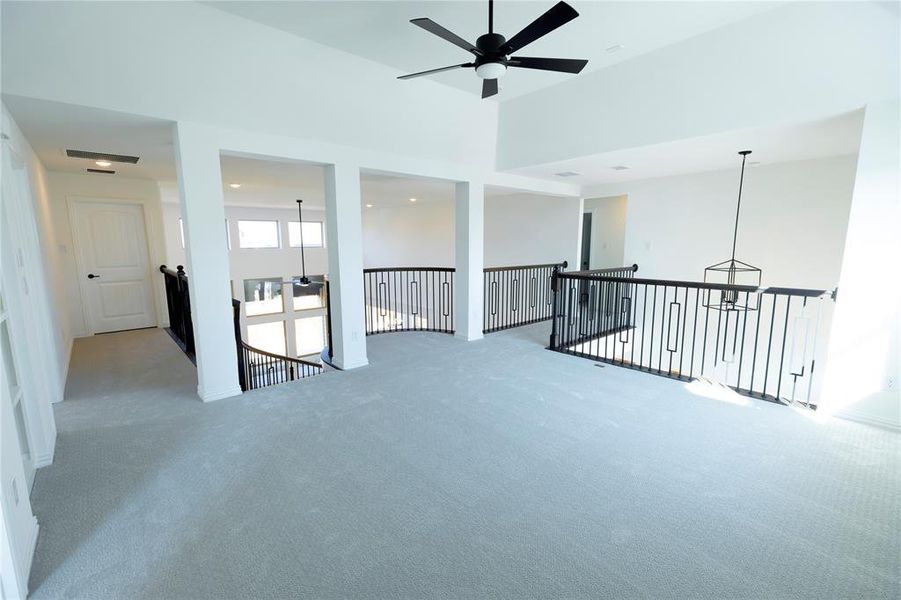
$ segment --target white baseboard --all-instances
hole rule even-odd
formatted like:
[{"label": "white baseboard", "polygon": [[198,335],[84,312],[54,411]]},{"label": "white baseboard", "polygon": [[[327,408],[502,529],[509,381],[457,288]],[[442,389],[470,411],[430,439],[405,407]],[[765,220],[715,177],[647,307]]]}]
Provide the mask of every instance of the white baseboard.
[{"label": "white baseboard", "polygon": [[339,370],[349,370],[367,366],[369,364],[367,359],[364,359],[355,361],[351,361],[347,363],[341,363],[336,359],[333,361]]},{"label": "white baseboard", "polygon": [[461,331],[459,331],[454,334],[455,338],[465,341],[475,341],[480,340],[484,338],[484,334],[480,331],[476,333],[467,334]]},{"label": "white baseboard", "polygon": [[237,386],[223,390],[211,391],[202,390],[198,385],[198,394],[203,402],[209,402],[231,397],[239,396],[243,393],[239,385]]},{"label": "white baseboard", "polygon": [[53,461],[54,455],[52,448],[50,452],[46,452],[42,454],[37,454],[33,456],[33,464],[35,468],[40,468],[51,465]]},{"label": "white baseboard", "polygon": [[67,343],[67,347],[65,355],[65,362],[62,366],[61,380],[59,386],[60,393],[58,397],[52,401],[55,403],[60,402],[64,400],[66,384],[68,379],[68,375],[70,368],[75,337],[70,337]]},{"label": "white baseboard", "polygon": [[28,582],[30,577],[30,573],[33,562],[39,530],[39,526],[36,518],[32,516],[33,527],[31,529],[30,537],[25,547],[26,549],[25,562],[23,566],[24,578],[24,586],[27,594],[28,590]]}]

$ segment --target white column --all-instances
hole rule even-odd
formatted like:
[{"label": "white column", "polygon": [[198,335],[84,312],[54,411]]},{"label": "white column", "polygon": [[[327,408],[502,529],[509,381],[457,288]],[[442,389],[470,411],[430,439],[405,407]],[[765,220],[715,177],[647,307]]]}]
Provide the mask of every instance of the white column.
[{"label": "white column", "polygon": [[345,370],[368,365],[365,336],[362,243],[362,223],[359,167],[355,165],[337,164],[327,166],[325,170],[325,192],[329,272],[329,286],[331,295],[333,360],[336,366]]},{"label": "white column", "polygon": [[223,224],[225,219],[219,151],[214,133],[205,127],[190,123],[178,122],[175,127],[175,141],[176,163],[184,228],[188,280],[194,333],[199,396],[205,402],[242,394],[238,380],[236,345],[234,334],[226,233]]},{"label": "white column", "polygon": [[821,406],[824,412],[878,425],[901,428],[901,410],[899,350],[901,331],[901,285],[898,278],[898,269],[901,258],[901,238],[898,227],[901,222],[901,183],[899,179],[899,148],[901,104],[896,100],[866,108],[840,278],[826,362]]},{"label": "white column", "polygon": [[455,187],[455,290],[454,294],[455,326],[455,336],[470,341],[482,338],[483,316],[484,225],[484,185],[479,182],[458,182]]}]

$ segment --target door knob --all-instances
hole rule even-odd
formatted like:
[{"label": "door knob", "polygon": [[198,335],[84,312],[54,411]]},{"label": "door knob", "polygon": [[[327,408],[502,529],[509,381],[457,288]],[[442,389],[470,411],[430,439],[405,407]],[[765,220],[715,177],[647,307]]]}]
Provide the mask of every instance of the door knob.
[{"label": "door knob", "polygon": [[100,278],[100,275],[96,275],[92,273],[88,274],[88,279]]}]

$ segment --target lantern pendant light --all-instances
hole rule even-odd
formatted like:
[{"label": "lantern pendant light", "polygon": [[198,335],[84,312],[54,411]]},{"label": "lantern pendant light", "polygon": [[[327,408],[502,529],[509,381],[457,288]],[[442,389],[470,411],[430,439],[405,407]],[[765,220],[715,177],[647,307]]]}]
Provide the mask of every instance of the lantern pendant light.
[{"label": "lantern pendant light", "polygon": [[[742,163],[734,228],[731,259],[706,267],[704,274],[704,283],[725,284],[731,286],[743,285],[759,288],[763,271],[757,267],[736,259],[736,249],[743,183],[747,156],[751,154],[752,150],[743,150],[738,153],[742,158]],[[737,290],[721,289],[709,289],[706,295],[705,307],[717,310],[757,310],[757,294]]]}]

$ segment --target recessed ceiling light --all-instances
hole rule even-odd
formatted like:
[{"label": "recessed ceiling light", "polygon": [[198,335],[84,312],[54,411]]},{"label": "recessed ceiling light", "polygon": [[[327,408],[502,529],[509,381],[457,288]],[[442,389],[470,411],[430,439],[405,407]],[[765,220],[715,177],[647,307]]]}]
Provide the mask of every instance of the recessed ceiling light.
[{"label": "recessed ceiling light", "polygon": [[241,187],[241,184],[239,183],[231,183],[230,182],[229,187],[233,189],[237,189]]},{"label": "recessed ceiling light", "polygon": [[611,167],[612,170],[620,171],[627,170],[630,168],[627,166],[621,165]]},{"label": "recessed ceiling light", "polygon": [[620,44],[616,44],[606,48],[605,50],[608,54],[612,54],[624,49],[624,45]]},{"label": "recessed ceiling light", "polygon": [[106,167],[110,167],[112,164],[110,161],[106,160],[98,160],[94,163],[98,166],[106,168]]},{"label": "recessed ceiling light", "polygon": [[565,171],[563,172],[559,172],[555,174],[556,176],[561,177],[571,177],[578,176],[581,174],[573,171]]},{"label": "recessed ceiling light", "polygon": [[418,200],[415,198],[409,198],[409,201],[411,202],[415,202]]},{"label": "recessed ceiling light", "polygon": [[373,204],[366,203],[368,204],[364,205],[368,208],[372,208],[373,206]]}]

